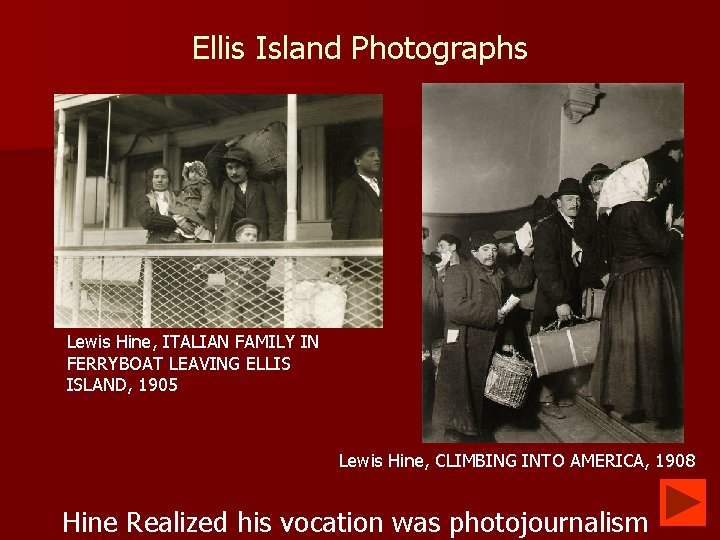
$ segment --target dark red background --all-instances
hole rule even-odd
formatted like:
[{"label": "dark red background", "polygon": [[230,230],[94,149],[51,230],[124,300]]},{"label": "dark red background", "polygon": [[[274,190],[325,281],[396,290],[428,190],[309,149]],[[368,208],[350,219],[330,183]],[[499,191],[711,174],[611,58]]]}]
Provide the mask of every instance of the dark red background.
[{"label": "dark red background", "polygon": [[[226,508],[234,525],[237,510],[272,516],[275,527],[269,538],[281,535],[277,515],[334,515],[340,512],[383,516],[389,536],[391,515],[443,516],[459,514],[596,514],[600,511],[649,517],[652,537],[717,537],[717,478],[717,379],[715,339],[714,205],[711,196],[715,173],[716,84],[712,80],[716,61],[710,17],[688,2],[668,8],[643,9],[638,2],[545,4],[528,9],[517,4],[406,3],[345,4],[321,1],[291,6],[221,2],[163,6],[148,2],[23,7],[17,23],[7,18],[3,40],[4,100],[0,153],[5,190],[5,319],[3,357],[6,430],[5,489],[13,507],[3,525],[8,538],[63,538],[62,511],[122,516],[132,510],[159,516],[176,510],[213,515]],[[556,445],[478,446],[422,445],[420,436],[419,269],[414,266],[421,215],[421,82],[685,82],[689,221],[686,254],[686,443],[671,445]],[[289,373],[218,373],[183,375],[178,393],[123,396],[65,393],[67,331],[53,329],[50,259],[52,240],[52,94],[65,92],[178,93],[384,93],[385,255],[385,327],[380,330],[321,330],[319,351],[294,351]],[[692,470],[530,469],[439,470],[339,469],[337,455],[384,455],[390,451],[432,458],[445,451],[562,452],[568,460],[573,452],[639,452],[654,465],[656,453],[695,453],[698,465]],[[429,61],[351,61],[347,48],[354,33],[389,41],[420,40],[526,41],[527,59],[477,63],[459,60],[440,67]],[[708,478],[708,528],[658,528],[659,478]],[[253,53],[256,34],[281,39],[284,32],[296,40],[328,41],[341,33],[345,56],[342,61],[255,61]],[[192,46],[194,35],[223,34],[244,42],[247,55],[242,61],[193,61]],[[106,331],[71,331],[72,336],[116,335]],[[161,331],[133,331],[133,335],[156,337]]]}]

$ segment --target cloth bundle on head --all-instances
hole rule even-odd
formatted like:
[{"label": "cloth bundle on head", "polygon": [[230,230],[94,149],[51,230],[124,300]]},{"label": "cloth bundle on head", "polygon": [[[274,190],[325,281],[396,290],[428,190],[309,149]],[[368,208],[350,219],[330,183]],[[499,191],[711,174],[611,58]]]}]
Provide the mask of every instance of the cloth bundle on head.
[{"label": "cloth bundle on head", "polygon": [[647,198],[649,182],[649,170],[646,162],[642,157],[621,167],[605,179],[602,190],[599,197],[597,207],[598,215],[603,212],[621,204],[634,201],[643,201]]},{"label": "cloth bundle on head", "polygon": [[470,249],[474,251],[478,250],[482,246],[488,244],[492,244],[496,246],[498,243],[493,234],[489,231],[482,231],[476,231],[471,234],[469,239]]}]

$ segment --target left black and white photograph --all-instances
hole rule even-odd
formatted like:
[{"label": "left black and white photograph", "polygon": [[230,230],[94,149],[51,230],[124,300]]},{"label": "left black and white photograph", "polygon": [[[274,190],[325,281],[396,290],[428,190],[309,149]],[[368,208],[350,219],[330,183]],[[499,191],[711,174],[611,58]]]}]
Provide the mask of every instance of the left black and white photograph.
[{"label": "left black and white photograph", "polygon": [[376,328],[383,327],[383,96],[379,94],[54,94],[54,326],[60,328]]}]

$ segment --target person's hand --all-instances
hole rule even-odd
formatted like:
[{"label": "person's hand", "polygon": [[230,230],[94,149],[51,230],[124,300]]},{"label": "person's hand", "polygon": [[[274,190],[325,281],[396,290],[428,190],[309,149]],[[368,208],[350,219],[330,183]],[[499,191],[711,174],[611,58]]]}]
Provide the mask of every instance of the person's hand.
[{"label": "person's hand", "polygon": [[677,226],[683,228],[684,228],[684,215],[680,217],[679,217],[673,221],[673,226]]},{"label": "person's hand", "polygon": [[523,252],[524,255],[530,256],[534,253],[534,249],[535,249],[533,244],[528,245]]},{"label": "person's hand", "polygon": [[607,285],[609,281],[609,273],[606,273],[601,279],[602,282],[604,287],[607,287]]},{"label": "person's hand", "polygon": [[507,314],[500,309],[498,309],[497,315],[499,324],[502,324],[506,315]]},{"label": "person's hand", "polygon": [[189,234],[194,234],[196,225],[187,219],[184,223],[178,225],[179,227],[184,233]]},{"label": "person's hand", "polygon": [[556,307],[556,311],[559,321],[567,321],[571,320],[573,315],[571,307],[567,304],[563,304]]},{"label": "person's hand", "polygon": [[330,264],[331,270],[335,271],[339,271],[342,269],[343,263],[343,258],[333,257],[331,260]]}]

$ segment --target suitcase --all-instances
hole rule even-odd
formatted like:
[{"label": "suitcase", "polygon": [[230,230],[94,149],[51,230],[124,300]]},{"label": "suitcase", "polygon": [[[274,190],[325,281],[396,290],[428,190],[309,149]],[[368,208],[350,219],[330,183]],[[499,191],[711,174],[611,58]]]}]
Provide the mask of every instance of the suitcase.
[{"label": "suitcase", "polygon": [[583,292],[582,303],[583,317],[586,319],[600,319],[601,317],[603,304],[605,296],[605,290],[601,289],[588,288]]},{"label": "suitcase", "polygon": [[555,330],[542,331],[530,337],[530,340],[535,367],[538,377],[565,370],[593,364],[595,357],[599,340],[600,321],[594,320]]},{"label": "suitcase", "polygon": [[[287,160],[287,132],[286,125],[282,122],[276,121],[269,124],[262,129],[243,136],[238,142],[237,146],[246,149],[251,155],[253,162],[249,174],[253,178],[262,181],[271,181],[286,174]],[[297,167],[300,168],[300,162]]]}]

